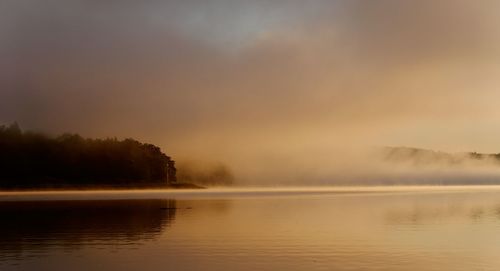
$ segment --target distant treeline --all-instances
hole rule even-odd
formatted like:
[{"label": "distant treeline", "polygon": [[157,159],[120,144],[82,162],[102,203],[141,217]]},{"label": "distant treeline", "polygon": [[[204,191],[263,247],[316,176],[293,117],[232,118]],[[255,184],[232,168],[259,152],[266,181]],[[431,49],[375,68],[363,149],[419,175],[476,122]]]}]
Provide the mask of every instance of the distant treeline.
[{"label": "distant treeline", "polygon": [[75,134],[66,134],[56,137],[50,137],[43,134],[31,132],[23,132],[16,123],[9,126],[0,126],[0,188],[5,189],[27,188],[106,187],[154,187],[165,186],[176,181],[176,171],[174,161],[162,152],[159,147],[149,144],[145,144],[132,139],[119,140],[115,139],[87,139]]},{"label": "distant treeline", "polygon": [[384,159],[391,162],[406,162],[418,166],[436,165],[461,166],[465,164],[489,164],[500,165],[500,153],[487,154],[474,152],[454,153],[450,153],[417,148],[403,147],[387,147],[383,149]]}]

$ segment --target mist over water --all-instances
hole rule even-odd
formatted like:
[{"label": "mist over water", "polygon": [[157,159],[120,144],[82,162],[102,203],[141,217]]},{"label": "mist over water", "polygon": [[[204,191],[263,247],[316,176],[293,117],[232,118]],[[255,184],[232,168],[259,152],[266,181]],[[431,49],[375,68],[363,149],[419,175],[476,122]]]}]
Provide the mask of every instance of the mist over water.
[{"label": "mist over water", "polygon": [[500,270],[500,91],[500,1],[480,0],[145,0],[0,0],[0,184],[0,271],[120,271],[155,270],[315,271],[326,270],[443,271]]},{"label": "mist over water", "polygon": [[461,153],[451,153],[421,149],[402,147],[373,147],[353,149],[339,148],[333,151],[326,151],[320,154],[305,156],[294,156],[276,160],[268,159],[266,166],[255,171],[249,170],[246,175],[236,175],[235,185],[289,185],[293,186],[342,185],[426,185],[496,184],[500,183],[500,161],[495,154]]},{"label": "mist over water", "polygon": [[[411,179],[446,179],[454,173],[438,165],[435,170],[439,177],[418,176],[423,170],[381,165],[360,151],[375,146],[413,146],[453,153],[471,151],[496,153],[500,136],[498,121],[499,52],[498,3],[491,1],[440,0],[404,1],[381,0],[326,1],[318,0],[306,5],[301,1],[263,1],[239,2],[220,0],[208,1],[114,1],[108,2],[51,0],[43,4],[35,0],[2,2],[0,9],[0,123],[19,122],[25,129],[57,134],[67,132],[78,133],[85,137],[131,137],[160,146],[164,152],[183,164],[195,160],[222,164],[235,174],[235,184],[348,182],[360,180],[402,179],[404,170]],[[455,173],[469,179],[488,179],[494,169],[468,167]]]}]

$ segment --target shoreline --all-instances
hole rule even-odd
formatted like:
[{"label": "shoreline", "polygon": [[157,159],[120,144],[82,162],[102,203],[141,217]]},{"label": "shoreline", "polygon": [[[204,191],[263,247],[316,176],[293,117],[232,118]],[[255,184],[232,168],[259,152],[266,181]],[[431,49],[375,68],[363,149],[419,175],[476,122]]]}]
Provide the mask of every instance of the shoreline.
[{"label": "shoreline", "polygon": [[499,193],[500,189],[500,185],[471,185],[467,186],[400,186],[396,187],[392,186],[352,187],[223,187],[211,187],[207,189],[191,189],[187,188],[171,189],[139,189],[89,190],[47,190],[43,191],[39,190],[23,191],[0,191],[0,203],[12,201],[58,201],[91,200],[129,200],[184,199],[220,199],[243,198],[254,198],[300,196],[352,196],[369,195],[373,196],[382,195],[427,194],[456,193],[493,192]]},{"label": "shoreline", "polygon": [[184,189],[206,189],[206,187],[190,183],[176,183],[167,185],[155,186],[146,185],[140,186],[141,185],[119,186],[108,185],[96,186],[93,185],[89,186],[74,186],[70,185],[62,186],[50,186],[50,185],[38,187],[20,187],[4,188],[0,188],[0,193],[15,192],[49,192],[53,191],[55,192],[78,191],[125,191],[146,190],[173,189],[171,190]]}]

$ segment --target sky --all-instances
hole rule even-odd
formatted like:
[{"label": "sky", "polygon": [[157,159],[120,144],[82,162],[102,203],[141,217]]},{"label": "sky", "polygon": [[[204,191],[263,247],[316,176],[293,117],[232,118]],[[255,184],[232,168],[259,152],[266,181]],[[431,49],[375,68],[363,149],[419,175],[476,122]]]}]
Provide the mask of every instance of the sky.
[{"label": "sky", "polygon": [[144,1],[6,0],[0,2],[0,123],[18,122],[24,129],[42,131],[49,134],[72,132],[88,137],[130,137],[155,144],[179,161],[195,160],[220,162],[228,165],[242,178],[253,179],[261,177],[287,179],[307,176],[318,168],[336,168],[355,154],[355,150],[380,146],[410,146],[454,152],[470,151],[500,152],[500,90],[500,15],[500,2],[485,0],[334,0],[330,1],[270,0],[242,1],[220,0]]}]

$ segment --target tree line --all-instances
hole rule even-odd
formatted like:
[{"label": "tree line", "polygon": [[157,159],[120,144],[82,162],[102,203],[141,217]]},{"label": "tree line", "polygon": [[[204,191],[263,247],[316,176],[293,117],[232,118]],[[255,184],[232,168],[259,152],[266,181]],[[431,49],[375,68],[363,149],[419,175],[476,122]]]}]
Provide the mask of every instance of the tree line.
[{"label": "tree line", "polygon": [[0,188],[24,188],[63,187],[156,187],[165,186],[176,182],[176,175],[175,162],[155,145],[142,143],[133,139],[119,140],[115,138],[101,139],[94,139],[84,138],[77,134],[65,134],[55,137],[50,137],[40,133],[24,131],[23,132],[16,123],[6,126],[0,126]]}]

